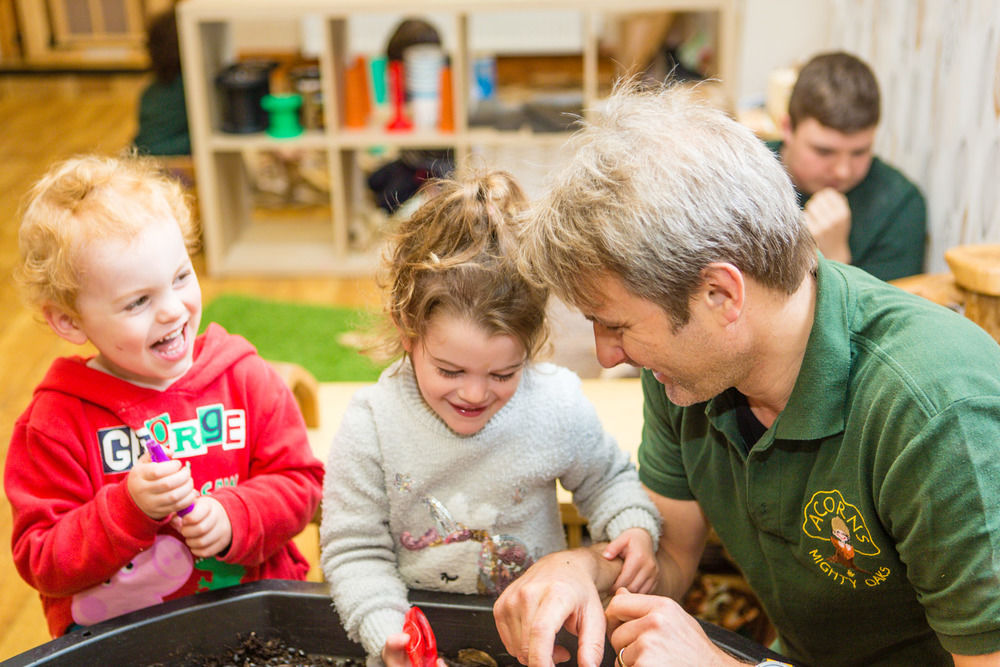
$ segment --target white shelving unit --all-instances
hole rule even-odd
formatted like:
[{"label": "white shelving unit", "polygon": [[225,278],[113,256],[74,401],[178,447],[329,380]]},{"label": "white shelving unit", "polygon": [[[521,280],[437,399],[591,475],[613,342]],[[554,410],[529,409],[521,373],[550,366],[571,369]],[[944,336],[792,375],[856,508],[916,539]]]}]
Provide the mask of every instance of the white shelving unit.
[{"label": "white shelving unit", "polygon": [[[718,76],[730,99],[735,99],[736,0],[624,0],[613,3],[588,0],[426,0],[417,7],[401,0],[189,0],[178,4],[179,33],[207,268],[212,275],[263,275],[370,274],[375,262],[371,254],[351,252],[348,241],[349,224],[359,200],[358,154],[372,147],[453,149],[459,166],[480,146],[552,152],[565,138],[566,134],[486,129],[469,126],[469,70],[472,57],[469,41],[469,20],[472,15],[557,10],[579,12],[582,17],[582,97],[585,109],[598,100],[598,21],[616,14],[663,11],[717,12],[718,41],[717,48]],[[452,67],[454,131],[387,132],[375,126],[360,130],[344,128],[342,92],[349,58],[347,28],[351,15],[390,13],[414,15],[415,11],[449,19],[453,42],[446,46]],[[263,133],[245,135],[222,133],[220,100],[214,85],[215,74],[236,59],[232,29],[241,22],[286,24],[304,18],[321,21],[323,37],[319,61],[325,129],[307,131],[293,139],[275,139]],[[272,221],[254,213],[249,178],[243,158],[245,150],[325,151],[331,184],[329,213],[315,220],[277,218]]]}]

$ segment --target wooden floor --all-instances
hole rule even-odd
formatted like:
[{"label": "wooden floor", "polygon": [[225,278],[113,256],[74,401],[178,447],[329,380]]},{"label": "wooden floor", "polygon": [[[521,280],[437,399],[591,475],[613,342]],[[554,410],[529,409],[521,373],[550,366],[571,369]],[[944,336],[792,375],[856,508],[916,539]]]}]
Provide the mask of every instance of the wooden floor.
[{"label": "wooden floor", "polygon": [[[0,268],[0,369],[4,381],[0,387],[0,460],[5,459],[13,423],[29,401],[33,387],[39,382],[53,357],[81,353],[80,349],[62,341],[36,321],[34,314],[22,305],[10,278],[17,256],[17,209],[26,191],[52,162],[82,152],[115,153],[127,146],[136,129],[136,101],[144,80],[134,75],[72,76],[36,76],[0,75]],[[16,572],[10,555],[11,513],[5,494],[0,499],[0,661],[49,640],[37,593],[26,585]],[[237,292],[327,304],[374,305],[379,302],[372,279],[210,279],[199,270],[205,303],[221,292]],[[197,260],[196,269],[204,265]]]}]

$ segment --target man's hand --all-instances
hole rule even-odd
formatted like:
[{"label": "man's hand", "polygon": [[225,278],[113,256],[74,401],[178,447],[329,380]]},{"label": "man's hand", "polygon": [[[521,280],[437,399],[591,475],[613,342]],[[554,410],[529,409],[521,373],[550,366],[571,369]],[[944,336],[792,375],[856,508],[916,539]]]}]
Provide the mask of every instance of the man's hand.
[{"label": "man's hand", "polygon": [[675,601],[667,597],[633,594],[623,588],[618,590],[606,609],[607,624],[612,645],[621,658],[621,663],[630,667],[652,667],[661,665],[703,667],[717,667],[741,665],[745,664],[733,658],[717,647],[709,638],[696,620],[691,616]]},{"label": "man's hand", "polygon": [[509,653],[517,658],[521,664],[546,667],[568,660],[571,656],[566,648],[555,644],[556,633],[563,627],[578,637],[577,663],[582,667],[598,667],[603,656],[605,623],[604,612],[595,582],[605,578],[609,584],[617,574],[617,569],[589,549],[576,549],[547,555],[535,563],[520,577],[507,587],[494,605],[494,615],[500,637]]},{"label": "man's hand", "polygon": [[232,526],[224,508],[220,502],[210,496],[198,496],[191,512],[182,517],[176,515],[171,521],[173,527],[183,536],[188,547],[196,558],[201,558],[214,556],[224,551],[230,546],[232,539]]},{"label": "man's hand", "polygon": [[829,259],[850,264],[851,254],[848,241],[851,224],[851,214],[846,196],[832,188],[824,188],[813,195],[806,204],[804,211],[804,220],[820,251]]}]

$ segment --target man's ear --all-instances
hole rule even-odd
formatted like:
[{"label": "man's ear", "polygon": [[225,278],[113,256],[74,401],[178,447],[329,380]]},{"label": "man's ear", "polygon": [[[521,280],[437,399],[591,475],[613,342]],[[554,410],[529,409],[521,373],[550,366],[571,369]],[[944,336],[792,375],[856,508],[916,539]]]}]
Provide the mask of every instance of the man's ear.
[{"label": "man's ear", "polygon": [[737,320],[742,312],[745,304],[746,290],[745,278],[740,270],[732,264],[724,262],[710,263],[702,271],[703,282],[700,297],[708,309],[718,317],[723,325],[727,325]]},{"label": "man's ear", "polygon": [[786,113],[781,118],[780,125],[780,129],[784,143],[786,144],[790,143],[792,139],[793,131],[789,115]]},{"label": "man's ear", "polygon": [[82,345],[88,341],[88,337],[80,327],[77,317],[68,313],[62,308],[53,304],[46,304],[42,309],[46,321],[52,330],[60,337],[74,344]]}]

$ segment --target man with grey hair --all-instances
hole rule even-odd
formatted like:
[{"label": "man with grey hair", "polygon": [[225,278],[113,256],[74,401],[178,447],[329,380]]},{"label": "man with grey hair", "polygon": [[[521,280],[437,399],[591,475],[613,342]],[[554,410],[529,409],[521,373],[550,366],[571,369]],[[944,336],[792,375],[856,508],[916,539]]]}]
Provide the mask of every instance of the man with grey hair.
[{"label": "man with grey hair", "polygon": [[[791,182],[774,155],[747,129],[678,88],[641,92],[619,87],[602,110],[569,140],[570,161],[556,173],[525,226],[520,259],[525,271],[592,320],[598,359],[605,368],[624,363],[643,368],[644,424],[639,453],[640,477],[664,518],[657,596],[609,590],[621,566],[598,545],[545,556],[504,592],[494,607],[498,630],[508,650],[526,665],[550,665],[570,657],[553,639],[562,626],[579,636],[578,664],[598,665],[607,629],[620,665],[742,665],[715,646],[678,604],[696,573],[710,526],[714,528],[776,625],[781,653],[808,664],[999,664],[1000,655],[1000,349],[984,331],[955,313],[818,254],[799,212]],[[601,599],[614,593],[605,611]]]}]

